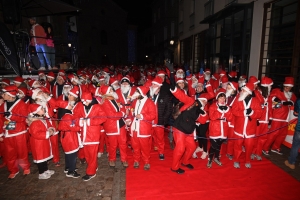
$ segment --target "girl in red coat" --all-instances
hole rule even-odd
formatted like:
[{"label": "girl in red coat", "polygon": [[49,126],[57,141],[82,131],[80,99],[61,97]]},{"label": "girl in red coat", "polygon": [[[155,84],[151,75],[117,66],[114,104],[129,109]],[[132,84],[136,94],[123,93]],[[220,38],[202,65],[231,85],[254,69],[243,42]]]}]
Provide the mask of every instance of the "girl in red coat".
[{"label": "girl in red coat", "polygon": [[207,167],[211,168],[212,164],[212,160],[220,166],[222,166],[222,164],[219,159],[220,152],[221,146],[223,142],[227,137],[228,131],[228,121],[232,121],[232,114],[229,107],[226,104],[226,97],[225,93],[221,89],[220,91],[216,97],[216,102],[212,104],[209,108],[209,119],[210,117],[209,132],[210,143],[211,145],[209,151],[209,157]]},{"label": "girl in red coat", "polygon": [[49,137],[56,132],[54,128],[49,121],[44,119],[45,113],[45,109],[41,106],[37,104],[30,104],[29,107],[29,115],[27,120],[28,126],[29,124],[30,141],[33,159],[33,162],[37,164],[39,172],[39,179],[49,179],[54,172],[53,170],[48,170],[47,161],[53,157],[51,147],[51,143]]}]

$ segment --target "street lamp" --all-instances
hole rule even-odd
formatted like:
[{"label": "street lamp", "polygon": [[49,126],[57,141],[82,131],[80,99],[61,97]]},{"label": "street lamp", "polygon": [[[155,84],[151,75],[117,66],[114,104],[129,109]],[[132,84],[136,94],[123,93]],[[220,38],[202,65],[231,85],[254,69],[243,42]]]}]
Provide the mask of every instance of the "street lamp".
[{"label": "street lamp", "polygon": [[73,45],[70,43],[68,43],[68,47],[71,47]]},{"label": "street lamp", "polygon": [[174,44],[174,40],[170,40],[170,45],[173,45]]}]

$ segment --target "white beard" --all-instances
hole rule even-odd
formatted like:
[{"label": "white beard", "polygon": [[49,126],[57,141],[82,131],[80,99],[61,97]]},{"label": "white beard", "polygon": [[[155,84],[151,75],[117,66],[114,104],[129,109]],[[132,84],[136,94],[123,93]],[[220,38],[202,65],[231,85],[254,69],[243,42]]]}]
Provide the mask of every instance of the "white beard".
[{"label": "white beard", "polygon": [[229,95],[230,97],[231,95],[234,90],[232,89],[227,89],[226,92],[226,96],[228,99]]},{"label": "white beard", "polygon": [[209,81],[211,77],[210,78],[210,74],[204,74],[204,77],[206,81]]},{"label": "white beard", "polygon": [[157,87],[153,89],[153,87],[150,87],[150,96],[154,96],[155,93],[158,89],[158,87]]},{"label": "white beard", "polygon": [[271,90],[271,86],[268,86],[268,97],[270,94]]},{"label": "white beard", "polygon": [[75,101],[69,101],[69,105],[74,106],[75,105]]},{"label": "white beard", "polygon": [[140,94],[137,92],[136,92],[131,96],[131,100],[133,100],[137,98],[137,96],[138,98]]},{"label": "white beard", "polygon": [[121,90],[123,94],[127,93],[131,88],[128,84],[128,86],[121,85]]},{"label": "white beard", "polygon": [[249,94],[250,93],[244,92],[240,92],[239,95],[238,101],[243,101]]},{"label": "white beard", "polygon": [[228,83],[226,82],[227,83],[223,83],[222,82],[221,87],[226,90]]},{"label": "white beard", "polygon": [[176,77],[179,78],[184,78],[184,74],[178,74],[180,73],[176,74]]},{"label": "white beard", "polygon": [[198,84],[198,82],[194,82],[196,83],[192,83],[192,88],[196,88]]},{"label": "white beard", "polygon": [[66,96],[68,96],[69,93],[71,89],[71,87],[67,87],[63,88],[63,89],[62,93]]},{"label": "white beard", "polygon": [[284,92],[285,97],[289,100],[288,101],[291,99],[292,93],[293,92]]},{"label": "white beard", "polygon": [[243,87],[245,85],[245,81],[238,81],[239,88]]},{"label": "white beard", "polygon": [[47,101],[45,101],[38,99],[40,100],[38,100],[34,103],[38,103],[37,104],[42,106],[43,108],[47,108]]},{"label": "white beard", "polygon": [[114,85],[116,84],[112,85],[111,85],[114,89],[115,91],[121,87],[118,85]]}]

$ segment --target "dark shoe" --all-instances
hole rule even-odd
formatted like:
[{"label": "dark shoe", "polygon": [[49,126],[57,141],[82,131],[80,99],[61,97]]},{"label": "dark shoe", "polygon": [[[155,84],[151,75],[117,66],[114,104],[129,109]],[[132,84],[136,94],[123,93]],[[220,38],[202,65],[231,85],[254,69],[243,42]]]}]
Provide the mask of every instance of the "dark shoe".
[{"label": "dark shoe", "polygon": [[208,158],[207,168],[211,168],[212,166],[212,160],[209,160]]},{"label": "dark shoe", "polygon": [[269,154],[270,156],[269,151],[266,151],[262,150],[262,152],[265,156],[269,156]]},{"label": "dark shoe", "polygon": [[115,161],[109,161],[109,166],[111,167],[115,167]]},{"label": "dark shoe", "polygon": [[227,156],[229,160],[233,160],[233,156],[229,154],[226,154],[226,156]]},{"label": "dark shoe", "polygon": [[213,161],[220,166],[222,166],[222,164],[218,158],[214,158]]},{"label": "dark shoe", "polygon": [[87,163],[86,162],[85,158],[81,159],[80,158],[80,163],[83,164]]},{"label": "dark shoe", "polygon": [[144,165],[144,170],[146,170],[146,171],[150,169],[150,164],[148,163]]},{"label": "dark shoe", "polygon": [[126,161],[122,162],[123,166],[123,167],[127,168],[128,167],[128,163],[129,162]]},{"label": "dark shoe", "polygon": [[[67,169],[66,167],[64,170],[64,173],[68,173],[69,171],[68,167]],[[75,171],[79,170],[77,169],[79,168],[75,168]]]},{"label": "dark shoe", "polygon": [[82,177],[83,181],[88,181],[96,176],[96,174],[92,175],[86,175]]},{"label": "dark shoe", "polygon": [[193,165],[189,164],[186,164],[186,165],[182,163],[181,165],[187,167],[187,168],[192,170],[193,169],[194,169]]},{"label": "dark shoe", "polygon": [[178,170],[174,170],[172,169],[170,170],[178,174],[184,174],[185,172],[186,171],[180,168],[176,169]]},{"label": "dark shoe", "polygon": [[134,162],[134,166],[133,164],[134,168],[137,168],[135,169],[139,168],[139,162]]},{"label": "dark shoe", "polygon": [[283,155],[283,154],[280,149],[276,149],[276,150],[271,149],[271,152],[273,152],[279,155]]},{"label": "dark shoe", "polygon": [[80,174],[79,174],[75,171],[71,172],[68,172],[66,175],[66,177],[77,178],[81,177],[80,176]]},{"label": "dark shoe", "polygon": [[165,159],[164,154],[159,154],[159,158],[160,160],[164,160]]}]

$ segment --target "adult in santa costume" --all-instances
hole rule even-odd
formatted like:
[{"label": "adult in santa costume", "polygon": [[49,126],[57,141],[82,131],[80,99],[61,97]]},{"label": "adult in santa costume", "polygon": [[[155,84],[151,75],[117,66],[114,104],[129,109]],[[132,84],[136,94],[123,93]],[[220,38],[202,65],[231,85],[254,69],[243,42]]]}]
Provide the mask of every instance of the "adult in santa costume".
[{"label": "adult in santa costume", "polygon": [[253,152],[251,156],[251,160],[252,159],[256,158],[258,160],[262,160],[262,149],[266,141],[268,136],[267,133],[269,129],[268,126],[269,121],[269,117],[271,113],[272,110],[268,100],[273,82],[271,78],[264,76],[261,80],[261,82],[257,89],[257,91],[255,94],[256,96],[259,100],[261,104],[262,111],[262,115],[261,116],[258,120],[258,124],[256,134],[256,141],[254,145]]},{"label": "adult in santa costume", "polygon": [[88,92],[88,87],[87,85],[83,85],[80,81],[78,77],[79,76],[77,76],[74,74],[70,74],[69,73],[68,78],[70,82],[73,86],[78,86],[79,88],[79,95],[80,97],[83,92]]},{"label": "adult in santa costume", "polygon": [[2,89],[2,97],[5,101],[0,106],[0,124],[3,128],[0,134],[0,140],[4,142],[4,160],[7,165],[8,170],[10,174],[8,178],[13,179],[19,172],[19,165],[23,170],[24,175],[30,174],[30,164],[28,160],[28,153],[26,135],[27,132],[26,117],[28,115],[28,111],[27,106],[22,100],[17,98],[17,94],[18,88],[15,86],[7,86]]},{"label": "adult in santa costume", "polygon": [[212,167],[212,163],[213,161],[220,166],[222,166],[222,164],[219,157],[220,153],[221,146],[223,142],[227,137],[228,131],[228,122],[232,120],[232,115],[230,107],[226,104],[226,97],[225,92],[227,91],[222,88],[221,88],[216,96],[216,102],[215,102],[211,105],[210,105],[208,113],[209,113],[209,117],[210,121],[209,126],[209,133],[210,143],[211,145],[209,151],[209,157],[207,165],[208,169]]},{"label": "adult in santa costume", "polygon": [[91,92],[83,92],[81,96],[81,100],[83,105],[80,109],[73,109],[75,119],[79,119],[79,125],[81,128],[81,139],[84,146],[83,151],[84,149],[84,156],[87,163],[86,175],[81,178],[85,181],[88,181],[96,176],[96,171],[98,167],[97,158],[97,154],[99,142],[100,132],[100,125],[106,121],[106,115],[101,105],[98,104],[96,100],[92,98]]},{"label": "adult in santa costume", "polygon": [[66,81],[66,77],[58,74],[56,78],[56,81],[52,88],[52,92],[51,90],[54,99],[58,98],[63,92],[63,87]]},{"label": "adult in santa costume", "polygon": [[102,100],[101,104],[103,109],[105,112],[105,116],[107,116],[107,120],[104,122],[103,127],[106,133],[109,145],[108,149],[109,157],[109,164],[111,167],[115,167],[116,153],[117,147],[119,147],[120,153],[121,161],[124,167],[128,167],[127,156],[127,147],[126,143],[127,139],[127,135],[125,127],[125,123],[124,118],[126,118],[126,113],[129,114],[129,109],[126,110],[118,105],[116,99],[118,99],[116,92],[114,92],[112,87],[108,86],[102,86],[101,88]]},{"label": "adult in santa costume", "polygon": [[169,119],[170,117],[172,112],[172,108],[171,97],[170,93],[165,92],[161,92],[160,90],[163,84],[163,80],[159,77],[157,76],[152,80],[152,84],[148,96],[154,103],[156,107],[157,111],[157,116],[154,122],[153,129],[154,127],[153,137],[154,145],[154,149],[158,151],[159,157],[160,160],[164,160],[164,156],[165,138],[164,139],[165,127],[169,123]]},{"label": "adult in santa costume", "polygon": [[270,133],[266,142],[263,148],[263,152],[265,155],[269,155],[269,151],[271,148],[271,152],[278,153],[276,154],[282,155],[282,152],[280,151],[280,147],[285,138],[287,134],[287,127],[291,108],[294,104],[296,100],[296,96],[291,90],[294,85],[294,81],[293,77],[286,77],[283,85],[283,89],[276,88],[272,90],[269,99],[271,105],[272,103],[272,113],[270,117],[271,122],[271,126],[269,130]]},{"label": "adult in santa costume", "polygon": [[149,90],[149,87],[143,86],[139,86],[136,91],[132,98],[136,98],[132,105],[132,116],[135,116],[132,120],[131,127],[131,140],[133,151],[134,164],[134,168],[139,168],[141,158],[144,163],[144,170],[150,170],[150,160],[151,142],[152,126],[152,122],[157,116],[156,107],[154,103],[146,95]]},{"label": "adult in santa costume", "polygon": [[245,148],[245,152],[246,156],[245,158],[246,162],[245,164],[246,168],[251,168],[250,157],[254,146],[256,131],[257,124],[257,120],[261,117],[262,113],[261,105],[258,99],[252,96],[252,93],[254,89],[254,83],[247,83],[242,89],[242,90],[239,94],[238,100],[233,103],[232,108],[232,112],[234,116],[234,132],[236,139],[234,146],[234,168],[240,168],[240,162],[241,158],[240,157],[242,153],[242,146],[246,147]]},{"label": "adult in santa costume", "polygon": [[39,172],[39,179],[49,179],[54,173],[53,169],[49,171],[47,161],[53,157],[51,149],[51,143],[49,137],[55,133],[55,129],[49,121],[49,120],[45,119],[45,109],[41,105],[35,104],[30,104],[29,107],[29,114],[27,120],[28,126],[29,124],[30,141],[33,159],[33,162],[37,164]]}]

